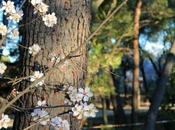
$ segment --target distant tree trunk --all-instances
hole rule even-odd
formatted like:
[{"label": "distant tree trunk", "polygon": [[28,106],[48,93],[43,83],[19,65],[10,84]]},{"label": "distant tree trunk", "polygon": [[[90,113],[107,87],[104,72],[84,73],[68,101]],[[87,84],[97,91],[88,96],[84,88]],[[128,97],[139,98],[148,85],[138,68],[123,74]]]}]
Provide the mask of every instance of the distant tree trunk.
[{"label": "distant tree trunk", "polygon": [[[50,5],[50,11],[55,12],[58,19],[56,27],[50,28],[46,27],[39,16],[33,14],[33,9],[29,3],[27,2],[25,6],[24,15],[25,13],[24,23],[25,25],[23,33],[23,42],[24,46],[28,47],[34,44],[39,44],[42,49],[39,54],[35,57],[31,57],[26,49],[22,51],[22,62],[23,70],[22,75],[25,76],[31,75],[34,70],[43,70],[47,68],[51,68],[52,64],[50,57],[52,54],[62,58],[71,52],[78,48],[79,48],[75,55],[77,56],[67,60],[63,65],[59,66],[56,70],[49,72],[49,76],[45,78],[45,89],[35,91],[25,95],[21,98],[19,103],[21,107],[33,107],[40,98],[46,100],[49,105],[64,105],[64,93],[58,90],[58,88],[65,84],[69,84],[76,87],[84,86],[84,79],[86,75],[86,67],[87,63],[86,58],[87,57],[86,50],[86,45],[85,41],[88,36],[89,32],[90,20],[90,0],[45,0],[46,4]],[[30,112],[18,112],[17,111],[13,130],[22,130],[27,126],[31,125],[31,121]],[[71,130],[80,130],[80,123],[68,114],[61,117],[68,120],[71,124]],[[58,114],[67,110],[68,109],[62,108],[56,108],[48,110],[53,115]],[[44,127],[38,125],[35,127],[33,127],[29,130],[50,130],[49,126]],[[24,89],[31,83],[27,81],[20,84],[19,91]],[[57,89],[48,89],[51,87],[55,87]],[[30,24],[26,24],[32,22],[30,21],[35,20]]]},{"label": "distant tree trunk", "polygon": [[125,123],[126,123],[126,117],[125,112],[123,108],[123,102],[120,94],[119,85],[116,81],[117,81],[116,76],[113,74],[115,73],[112,68],[113,67],[110,67],[109,71],[110,70],[113,83],[114,87],[115,87],[115,91],[116,95],[113,95],[111,96],[112,100],[113,108],[114,116],[115,116],[114,118],[116,122],[117,123],[122,123],[120,124]]},{"label": "distant tree trunk", "polygon": [[132,115],[133,113],[132,120],[134,121],[136,117],[136,115],[135,114],[137,109],[139,108],[140,104],[140,96],[139,79],[139,51],[139,24],[141,12],[142,1],[141,0],[137,0],[136,3],[134,18],[134,33],[133,46],[134,56],[134,60],[133,77],[133,84],[132,93],[133,97],[132,106]]},{"label": "distant tree trunk", "polygon": [[102,112],[104,124],[108,124],[108,119],[107,106],[105,99],[105,97],[101,97],[102,104],[103,110],[102,108]]},{"label": "distant tree trunk", "polygon": [[170,50],[169,54],[168,54],[166,59],[167,59],[162,72],[158,80],[157,81],[157,86],[153,94],[152,101],[151,99],[151,104],[148,112],[146,121],[146,125],[145,129],[148,130],[155,130],[156,119],[158,114],[159,109],[161,102],[163,99],[163,97],[165,93],[166,86],[169,80],[169,76],[171,73],[173,66],[175,58],[175,44],[174,42]]},{"label": "distant tree trunk", "polygon": [[156,63],[154,61],[151,57],[150,55],[149,58],[149,59],[152,64],[155,71],[158,77],[160,77],[161,73],[160,69],[157,69],[160,67],[157,67]]},{"label": "distant tree trunk", "polygon": [[148,88],[146,76],[144,66],[144,60],[145,59],[141,58],[141,67],[140,68],[142,73],[143,81],[144,84],[142,85],[144,86],[146,95],[148,94],[149,88]]}]

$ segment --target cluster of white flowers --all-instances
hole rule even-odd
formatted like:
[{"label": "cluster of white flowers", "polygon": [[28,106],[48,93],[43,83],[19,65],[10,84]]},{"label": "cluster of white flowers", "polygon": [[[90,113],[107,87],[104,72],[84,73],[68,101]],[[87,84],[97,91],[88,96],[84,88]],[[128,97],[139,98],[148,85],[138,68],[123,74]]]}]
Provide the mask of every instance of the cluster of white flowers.
[{"label": "cluster of white flowers", "polygon": [[96,108],[92,103],[88,105],[87,103],[79,103],[81,104],[76,104],[75,107],[72,108],[73,114],[73,116],[77,117],[77,119],[80,119],[90,117],[95,117],[96,116],[96,112],[98,112]]},{"label": "cluster of white flowers", "polygon": [[0,74],[2,75],[5,71],[7,68],[7,67],[4,63],[0,62]]},{"label": "cluster of white flowers", "polygon": [[36,14],[37,12],[40,13],[42,16],[42,20],[43,20],[45,25],[49,27],[53,27],[57,22],[57,16],[56,18],[55,13],[47,14],[46,14],[48,10],[49,6],[46,4],[42,2],[44,1],[40,0],[31,0],[31,4],[34,6]]},{"label": "cluster of white flowers", "polygon": [[0,23],[0,33],[3,37],[4,36],[7,34],[7,29],[6,25],[5,25],[2,23]]},{"label": "cluster of white flowers", "polygon": [[19,22],[22,18],[23,14],[24,15],[22,10],[19,11],[14,13],[13,12],[10,16],[9,14],[9,17],[6,17],[11,20],[16,20],[14,21]]},{"label": "cluster of white flowers", "polygon": [[84,89],[82,88],[78,88],[78,90],[75,88],[71,86],[68,88],[67,94],[69,95],[70,100],[74,103],[75,103],[83,101],[85,102],[89,101],[89,100],[93,95],[93,94],[90,89],[89,87],[85,87]]},{"label": "cluster of white flowers", "polygon": [[[37,80],[44,76],[44,74],[42,72],[38,71],[34,71],[33,75],[31,76],[30,77],[30,81],[33,82],[36,80]],[[39,82],[35,85],[38,86],[42,86],[44,84],[44,80],[43,80]]]},{"label": "cluster of white flowers", "polygon": [[37,44],[33,44],[33,45],[29,47],[29,54],[31,54],[33,56],[37,55],[41,49],[39,45]]},{"label": "cluster of white flowers", "polygon": [[57,117],[52,118],[50,124],[53,126],[58,128],[62,130],[70,130],[70,126],[68,121],[67,120],[63,120],[62,118],[55,116]]},{"label": "cluster of white flowers", "polygon": [[66,99],[65,102],[66,103],[70,105],[70,104],[72,105],[76,105],[72,108],[73,116],[77,117],[77,119],[80,119],[90,117],[95,117],[95,115],[97,111],[96,107],[92,103],[88,105],[88,102],[93,95],[93,94],[90,89],[89,87],[81,88],[79,88],[77,89],[71,86],[68,89],[67,93],[70,100]]},{"label": "cluster of white flowers", "polygon": [[3,114],[1,115],[0,124],[0,129],[5,128],[5,129],[9,127],[10,126],[12,121],[9,117],[8,115]]},{"label": "cluster of white flowers", "polygon": [[45,25],[49,27],[53,27],[53,25],[57,23],[57,16],[56,18],[55,13],[51,13],[53,14],[48,14],[43,16],[42,18],[44,22]]},{"label": "cluster of white flowers", "polygon": [[[81,119],[91,117],[95,117],[98,111],[95,106],[94,104],[90,103],[88,105],[88,103],[90,99],[93,95],[93,93],[91,92],[89,87],[81,88],[77,89],[71,86],[69,87],[66,86],[64,90],[68,92],[65,93],[67,93],[69,98],[66,98],[67,102],[69,105],[73,105],[72,109],[71,109],[73,113],[73,116],[80,120]],[[70,127],[69,124],[67,120],[62,120],[60,117],[56,117],[49,119],[49,113],[45,110],[42,108],[36,108],[38,109],[34,109],[34,110],[31,114],[33,118],[34,121],[39,121],[41,125],[45,125],[49,124],[60,129],[67,130],[69,130]],[[46,101],[38,101],[37,106],[46,106]]]},{"label": "cluster of white flowers", "polygon": [[[42,16],[42,20],[43,20],[45,25],[49,27],[53,27],[57,22],[57,16],[56,18],[55,13],[47,14],[46,14],[48,11],[49,6],[46,4],[41,0],[31,0],[31,4],[34,6],[35,12],[37,12],[41,14]],[[19,22],[22,18],[23,14],[23,12],[20,8],[20,10],[16,8],[15,7],[14,2],[13,2],[10,0],[6,1],[2,1],[2,8],[4,11],[4,15],[6,15],[7,19],[17,21],[15,22]],[[0,24],[0,34],[3,36],[5,36],[8,32],[7,26],[1,23]],[[18,34],[20,33],[15,33],[15,35]]]},{"label": "cluster of white flowers", "polygon": [[16,12],[14,2],[13,2],[9,0],[7,2],[3,1],[2,4],[2,9],[6,12],[3,14],[7,15],[8,14],[12,14]]},{"label": "cluster of white flowers", "polygon": [[9,0],[7,2],[3,1],[2,4],[2,8],[5,12],[3,13],[9,17],[6,18],[17,21],[18,22],[22,19],[23,13],[23,12],[24,11],[15,9],[15,7],[14,2],[13,2]]},{"label": "cluster of white flowers", "polygon": [[[50,117],[48,112],[42,108],[37,108],[38,109],[34,109],[34,110],[31,114],[33,121],[37,121],[42,125],[52,125],[54,127],[64,130],[69,130],[70,128],[69,122],[66,120],[61,119],[63,118],[57,117],[57,116],[50,119],[49,117]],[[44,99],[43,101],[39,101],[38,100],[37,105],[36,107],[39,107],[46,106],[46,102]]]},{"label": "cluster of white flowers", "polygon": [[[17,21],[15,22],[19,22],[22,18],[23,14],[23,11],[21,10],[16,9],[14,4],[15,3],[9,0],[6,2],[7,1],[2,1],[2,8],[4,11],[4,15],[8,16],[7,17],[7,19]],[[10,31],[9,32],[7,26],[2,23],[0,23],[0,34],[3,36],[5,36],[7,33],[12,31],[12,30]],[[15,33],[16,36],[18,34],[19,36],[19,33]]]},{"label": "cluster of white flowers", "polygon": [[[31,114],[33,121],[39,121],[41,125],[47,125],[50,120],[49,119],[49,113],[43,109],[41,108],[36,108],[38,109],[34,109],[34,110]],[[46,106],[46,101],[45,100],[43,101],[39,101],[37,102],[37,106],[36,107]]]}]

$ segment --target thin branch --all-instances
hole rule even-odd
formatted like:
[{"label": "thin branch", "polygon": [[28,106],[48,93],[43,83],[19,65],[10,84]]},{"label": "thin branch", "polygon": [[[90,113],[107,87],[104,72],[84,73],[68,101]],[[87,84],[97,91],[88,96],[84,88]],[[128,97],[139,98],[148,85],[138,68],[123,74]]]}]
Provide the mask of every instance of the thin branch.
[{"label": "thin branch", "polygon": [[103,26],[110,20],[112,16],[113,16],[126,4],[128,0],[124,0],[111,14],[101,23],[98,27],[90,36],[87,40],[88,41],[92,39]]},{"label": "thin branch", "polygon": [[36,109],[47,109],[45,108],[50,109],[55,108],[68,107],[69,108],[70,107],[74,107],[71,105],[57,105],[53,106],[41,106],[28,108],[24,108],[15,106],[15,108],[18,108],[18,110],[27,111],[33,110]]}]

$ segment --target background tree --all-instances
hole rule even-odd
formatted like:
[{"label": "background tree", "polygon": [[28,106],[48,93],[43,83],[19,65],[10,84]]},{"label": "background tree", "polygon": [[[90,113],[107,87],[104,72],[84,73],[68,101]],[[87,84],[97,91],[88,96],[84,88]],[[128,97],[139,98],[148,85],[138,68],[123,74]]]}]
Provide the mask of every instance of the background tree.
[{"label": "background tree", "polygon": [[134,20],[134,28],[133,45],[133,54],[134,60],[133,77],[133,84],[132,88],[133,94],[132,93],[133,99],[133,108],[132,106],[133,112],[133,122],[136,118],[136,114],[135,114],[137,109],[139,108],[140,104],[140,94],[139,77],[140,77],[139,74],[140,57],[139,52],[139,31],[141,11],[142,2],[141,0],[137,0],[135,9]]}]

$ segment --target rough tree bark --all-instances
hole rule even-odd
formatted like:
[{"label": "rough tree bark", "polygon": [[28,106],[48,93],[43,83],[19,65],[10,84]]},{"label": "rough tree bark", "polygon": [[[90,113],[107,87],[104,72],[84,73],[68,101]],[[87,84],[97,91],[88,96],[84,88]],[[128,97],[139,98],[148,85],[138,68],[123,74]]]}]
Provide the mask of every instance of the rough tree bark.
[{"label": "rough tree bark", "polygon": [[[56,70],[49,72],[49,76],[45,78],[45,89],[41,90],[37,90],[25,95],[21,98],[19,103],[21,107],[31,107],[35,105],[37,100],[41,99],[45,99],[49,105],[60,105],[64,104],[64,93],[56,90],[64,84],[69,84],[75,87],[79,87],[84,85],[84,79],[86,75],[86,67],[87,63],[86,58],[86,44],[85,42],[87,38],[89,33],[90,19],[90,0],[45,0],[45,3],[49,5],[50,12],[55,12],[58,19],[57,21],[57,25],[52,28],[46,27],[42,21],[40,16],[34,15],[32,6],[28,3],[26,3],[24,11],[25,16],[24,21],[25,26],[23,32],[23,44],[28,47],[34,44],[39,44],[42,49],[39,54],[35,57],[31,57],[26,49],[22,50],[22,65],[23,67],[22,72],[22,76],[26,76],[31,75],[34,70],[43,70],[48,67],[51,68],[53,64],[51,61],[51,55],[53,54],[59,57],[64,57],[72,51],[79,48],[75,55],[77,56],[67,60],[63,65],[59,66]],[[31,125],[31,121],[30,112],[17,112],[14,124],[14,130],[21,130],[30,125]],[[61,117],[65,118],[71,122],[71,130],[79,130],[79,122],[72,118],[68,114]],[[55,108],[47,110],[53,115],[68,110],[63,108]],[[43,127],[38,125],[29,130],[49,130],[49,127]],[[19,90],[20,91],[27,87],[31,82],[25,81],[20,85]],[[48,89],[49,87],[53,87],[57,89],[52,90]],[[32,24],[26,24],[31,22],[33,20]]]},{"label": "rough tree bark", "polygon": [[153,94],[152,101],[151,99],[151,104],[148,112],[146,121],[146,125],[145,129],[148,130],[154,130],[155,128],[156,120],[158,113],[161,102],[165,93],[166,86],[169,80],[169,75],[171,74],[172,68],[174,64],[175,56],[175,43],[173,43],[173,44],[168,55],[167,54],[167,59],[162,72],[158,80],[157,81],[157,86]]},{"label": "rough tree bark", "polygon": [[132,120],[134,121],[136,116],[135,114],[137,109],[139,108],[140,104],[140,97],[139,80],[139,39],[138,41],[139,35],[139,24],[141,12],[142,1],[141,0],[137,0],[136,3],[134,18],[134,33],[133,46],[134,60],[133,77],[133,89],[132,93],[133,97],[132,106],[132,115],[133,113]]}]

